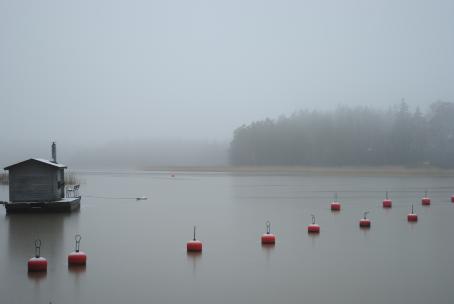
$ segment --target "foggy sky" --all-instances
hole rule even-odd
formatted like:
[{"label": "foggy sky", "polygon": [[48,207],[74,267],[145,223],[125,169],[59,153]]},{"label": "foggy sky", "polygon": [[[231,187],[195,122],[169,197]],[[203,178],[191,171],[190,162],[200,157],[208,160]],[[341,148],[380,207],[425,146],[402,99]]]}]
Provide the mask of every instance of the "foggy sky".
[{"label": "foggy sky", "polygon": [[328,109],[340,104],[386,107],[398,103],[403,97],[411,105],[424,107],[436,100],[454,101],[454,1],[381,0],[283,1],[115,1],[111,0],[67,1],[15,1],[0,0],[0,140],[39,142],[47,149],[50,140],[68,144],[106,143],[116,139],[165,138],[229,141],[234,128],[250,121],[287,114],[300,109]]}]

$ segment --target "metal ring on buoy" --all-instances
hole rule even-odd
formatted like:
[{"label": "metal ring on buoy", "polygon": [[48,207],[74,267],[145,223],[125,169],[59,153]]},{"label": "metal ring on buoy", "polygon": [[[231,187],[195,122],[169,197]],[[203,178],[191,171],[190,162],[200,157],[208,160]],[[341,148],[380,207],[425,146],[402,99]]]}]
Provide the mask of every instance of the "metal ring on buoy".
[{"label": "metal ring on buoy", "polygon": [[386,191],[386,196],[382,203],[383,208],[391,208],[392,206],[392,201],[393,200],[389,199],[388,195],[388,191]]},{"label": "metal ring on buoy", "polygon": [[38,240],[35,240],[35,255],[33,258],[29,259],[27,264],[29,273],[30,272],[46,272],[48,263],[46,258],[40,256],[40,248],[42,243],[40,239],[36,239]]},{"label": "metal ring on buoy", "polygon": [[308,233],[317,233],[317,235],[320,231],[320,226],[316,224],[315,223],[315,215],[311,214],[312,220],[312,224],[308,226]]},{"label": "metal ring on buoy", "polygon": [[35,240],[35,257],[38,258],[40,257],[40,248],[42,243],[40,239],[36,239],[38,240]]},{"label": "metal ring on buoy", "polygon": [[332,212],[333,211],[340,211],[341,207],[340,201],[339,203],[338,200],[338,196],[336,191],[334,198],[334,201],[332,202],[330,206]]},{"label": "metal ring on buoy", "polygon": [[265,224],[266,224],[266,233],[261,236],[261,243],[265,245],[274,245],[276,240],[275,235],[270,232],[271,223],[268,219]]},{"label": "metal ring on buoy", "polygon": [[202,250],[202,242],[198,240],[196,240],[196,226],[194,226],[193,233],[193,238],[191,241],[187,242],[187,251],[190,252],[201,252]]},{"label": "metal ring on buoy", "polygon": [[80,244],[81,238],[82,238],[80,234],[76,234],[75,237],[75,250],[68,255],[68,265],[70,266],[74,266],[76,265],[81,266],[86,265],[87,257],[87,256],[84,252],[80,251]]},{"label": "metal ring on buoy", "polygon": [[422,205],[425,206],[429,206],[431,203],[431,199],[429,198],[427,193],[429,192],[426,189],[425,192],[424,196],[421,200]]},{"label": "metal ring on buoy", "polygon": [[365,211],[367,212],[364,212],[364,216],[359,222],[359,226],[362,228],[370,228],[371,224],[370,218],[369,220],[367,217],[367,213],[368,215],[369,211]]},{"label": "metal ring on buoy", "polygon": [[411,210],[411,214],[410,212],[407,216],[407,221],[410,222],[416,222],[418,221],[418,217],[417,214],[414,213],[414,208],[412,203]]}]

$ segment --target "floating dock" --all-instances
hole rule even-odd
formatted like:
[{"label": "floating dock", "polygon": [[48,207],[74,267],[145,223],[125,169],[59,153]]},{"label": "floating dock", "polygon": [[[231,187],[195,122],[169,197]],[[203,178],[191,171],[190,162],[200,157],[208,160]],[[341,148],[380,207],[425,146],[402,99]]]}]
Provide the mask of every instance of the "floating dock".
[{"label": "floating dock", "polygon": [[7,213],[40,213],[63,212],[71,212],[80,209],[81,196],[78,193],[80,185],[65,185],[65,170],[67,166],[57,162],[56,145],[54,141],[52,144],[52,159],[48,160],[39,158],[33,158],[16,163],[6,167],[3,169],[9,171],[8,177],[9,191],[9,201],[0,203],[4,205]]},{"label": "floating dock", "polygon": [[46,213],[65,212],[69,212],[76,211],[80,209],[80,204],[81,198],[79,195],[78,197],[62,198],[61,200],[44,202],[0,202],[2,204],[3,204],[6,210],[6,213]]}]

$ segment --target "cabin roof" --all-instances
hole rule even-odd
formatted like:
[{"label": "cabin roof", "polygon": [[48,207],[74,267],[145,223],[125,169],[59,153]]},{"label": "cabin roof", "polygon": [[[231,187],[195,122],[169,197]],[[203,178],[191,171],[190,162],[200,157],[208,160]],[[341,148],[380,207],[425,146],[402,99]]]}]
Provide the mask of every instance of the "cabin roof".
[{"label": "cabin roof", "polygon": [[58,168],[67,168],[67,166],[63,164],[55,163],[52,162],[48,160],[37,158],[30,158],[30,159],[19,162],[11,165],[4,168],[4,170],[8,170],[12,168],[13,167],[24,164],[24,163],[32,161],[41,163],[42,164],[47,165]]}]

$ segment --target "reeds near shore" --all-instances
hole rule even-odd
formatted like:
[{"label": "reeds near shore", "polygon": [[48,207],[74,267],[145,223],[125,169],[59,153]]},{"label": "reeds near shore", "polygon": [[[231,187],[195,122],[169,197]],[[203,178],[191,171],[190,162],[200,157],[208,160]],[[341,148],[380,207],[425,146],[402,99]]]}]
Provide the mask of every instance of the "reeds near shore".
[{"label": "reeds near shore", "polygon": [[0,185],[7,185],[9,183],[9,179],[8,174],[7,172],[1,172],[0,175]]},{"label": "reeds near shore", "polygon": [[79,179],[75,173],[71,172],[66,172],[65,175],[65,184],[68,185],[76,185],[81,183],[81,180]]}]

